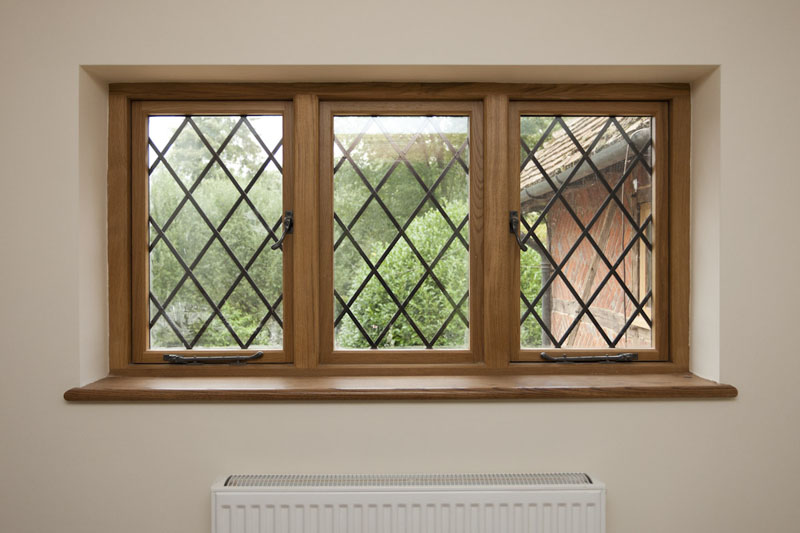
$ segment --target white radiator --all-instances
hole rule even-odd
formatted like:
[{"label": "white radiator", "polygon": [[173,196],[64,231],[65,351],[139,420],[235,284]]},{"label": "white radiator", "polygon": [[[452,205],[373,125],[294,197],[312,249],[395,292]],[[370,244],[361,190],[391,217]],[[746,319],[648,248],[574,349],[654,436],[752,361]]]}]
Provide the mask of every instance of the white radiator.
[{"label": "white radiator", "polygon": [[419,475],[234,475],[212,486],[212,533],[583,533],[605,533],[605,486],[585,474],[423,474]]}]

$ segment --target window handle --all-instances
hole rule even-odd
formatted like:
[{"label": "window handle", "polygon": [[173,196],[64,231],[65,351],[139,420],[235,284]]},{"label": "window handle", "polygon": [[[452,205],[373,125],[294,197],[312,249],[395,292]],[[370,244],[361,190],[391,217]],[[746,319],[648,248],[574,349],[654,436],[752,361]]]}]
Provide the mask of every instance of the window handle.
[{"label": "window handle", "polygon": [[510,211],[510,216],[509,221],[510,231],[515,237],[517,243],[521,251],[527,251],[528,247],[524,243],[520,237],[519,232],[520,222],[519,217],[519,213],[516,211]]},{"label": "window handle", "polygon": [[276,243],[271,246],[272,250],[282,249],[282,245],[287,235],[293,233],[293,211],[286,211],[283,220],[283,230],[282,234]]},{"label": "window handle", "polygon": [[620,363],[636,361],[638,360],[638,353],[622,353],[613,355],[581,356],[575,356],[571,357],[566,355],[559,357],[554,357],[542,351],[541,355],[542,359],[547,362],[562,363]]},{"label": "window handle", "polygon": [[194,356],[183,356],[175,354],[165,354],[163,357],[164,361],[174,364],[230,364],[241,365],[253,360],[261,358],[263,354],[262,350],[248,356],[234,355],[236,356],[206,356],[202,357]]}]

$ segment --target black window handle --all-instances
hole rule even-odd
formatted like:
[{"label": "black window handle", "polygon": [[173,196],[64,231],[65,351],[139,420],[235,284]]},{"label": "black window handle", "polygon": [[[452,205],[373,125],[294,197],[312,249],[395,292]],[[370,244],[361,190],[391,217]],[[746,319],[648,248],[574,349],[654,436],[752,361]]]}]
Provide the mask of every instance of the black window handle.
[{"label": "black window handle", "polygon": [[175,354],[165,354],[163,357],[164,361],[174,364],[229,364],[240,365],[259,358],[263,357],[263,352],[259,351],[255,353],[247,356],[238,355],[232,356],[183,356]]},{"label": "black window handle", "polygon": [[276,243],[271,246],[272,250],[282,249],[282,245],[287,235],[293,233],[293,211],[286,211],[283,220],[283,230],[282,234]]},{"label": "black window handle", "polygon": [[605,355],[582,356],[565,356],[555,357],[550,355],[543,351],[540,355],[544,361],[556,363],[622,363],[638,361],[638,353],[622,353],[613,355],[603,354]]},{"label": "black window handle", "polygon": [[510,211],[509,223],[510,229],[510,233],[514,234],[517,243],[521,251],[527,251],[528,247],[524,243],[520,237],[519,232],[520,222],[519,217],[519,213],[516,211]]}]

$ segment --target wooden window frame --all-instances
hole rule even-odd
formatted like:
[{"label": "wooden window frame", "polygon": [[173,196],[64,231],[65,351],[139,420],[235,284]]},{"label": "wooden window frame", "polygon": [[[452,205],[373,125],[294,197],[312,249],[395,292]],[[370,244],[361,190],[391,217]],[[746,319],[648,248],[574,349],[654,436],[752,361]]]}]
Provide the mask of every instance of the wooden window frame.
[{"label": "wooden window frame", "polygon": [[470,218],[469,289],[470,345],[464,349],[424,349],[334,350],[333,319],[333,158],[328,156],[320,157],[320,231],[320,264],[326,267],[320,269],[320,342],[319,365],[356,364],[366,365],[381,364],[463,364],[480,363],[484,355],[482,317],[478,310],[482,309],[483,272],[482,267],[482,244],[483,179],[481,134],[483,127],[481,106],[475,101],[422,102],[418,101],[325,101],[320,104],[320,154],[333,154],[333,117],[337,115],[423,116],[430,115],[456,115],[469,117],[470,143],[469,203]]},{"label": "wooden window frame", "polygon": [[[558,102],[515,101],[509,104],[509,139],[518,139],[520,135],[520,118],[525,115],[600,116],[652,116],[655,123],[653,139],[654,167],[653,211],[655,235],[653,274],[653,299],[655,306],[653,313],[653,348],[576,348],[520,349],[512,354],[512,363],[533,362],[542,362],[542,352],[553,356],[574,355],[613,354],[633,351],[637,352],[639,362],[670,362],[670,339],[668,333],[672,327],[680,328],[681,313],[669,313],[669,299],[662,296],[669,294],[670,286],[669,272],[671,267],[681,271],[680,259],[671,262],[672,244],[681,244],[670,238],[670,209],[671,203],[668,199],[673,187],[682,187],[682,176],[671,178],[669,170],[669,103],[656,101]],[[510,167],[520,160],[520,146],[517,142],[509,151]],[[516,269],[512,277],[515,281],[514,290],[517,295],[520,289],[519,260],[516,260]],[[511,191],[519,185],[519,178],[509,171]],[[515,346],[519,346],[520,331],[518,327],[513,331]],[[514,209],[520,211],[519,194]],[[688,309],[683,316],[688,316]]]},{"label": "wooden window frame", "polygon": [[[197,350],[175,349],[153,349],[149,347],[150,328],[147,320],[150,290],[149,277],[150,258],[148,251],[149,206],[148,171],[145,157],[131,157],[131,249],[132,265],[131,272],[132,340],[131,363],[136,364],[163,364],[163,356],[168,353],[182,355],[197,355]],[[133,101],[131,105],[131,154],[146,155],[148,146],[148,117],[163,115],[214,115],[218,114],[279,115],[283,117],[283,145],[284,162],[282,175],[284,207],[292,205],[293,195],[292,167],[293,163],[292,107],[290,102],[274,101],[248,102],[202,101]],[[282,350],[264,349],[260,362],[269,363],[292,363],[293,316],[292,307],[293,298],[285,298],[282,304],[284,312],[283,329],[284,342]],[[284,243],[283,278],[283,293],[291,293],[293,274],[293,243],[291,238]],[[252,354],[253,350],[203,349],[202,356]]]},{"label": "wooden window frame", "polygon": [[[690,92],[687,84],[631,84],[563,85],[464,83],[451,84],[395,83],[269,84],[139,83],[109,86],[108,254],[109,296],[109,378],[66,392],[69,400],[240,400],[244,399],[519,398],[735,397],[737,389],[695,377],[689,373],[689,196]],[[141,352],[141,322],[136,320],[134,291],[143,291],[142,251],[136,252],[132,220],[142,217],[131,205],[144,205],[132,186],[132,176],[142,174],[141,163],[133,162],[132,151],[141,150],[142,110],[169,108],[171,102],[193,102],[193,109],[238,109],[253,102],[281,102],[289,120],[284,156],[290,192],[284,194],[295,214],[295,229],[287,248],[290,283],[284,288],[291,307],[291,334],[285,335],[285,353],[268,363],[237,366],[200,366],[170,365],[135,357],[135,351]],[[508,230],[508,210],[518,209],[518,112],[523,109],[556,109],[562,114],[594,109],[595,115],[621,110],[658,109],[657,135],[669,141],[668,157],[658,157],[659,172],[669,175],[667,190],[658,195],[653,208],[669,213],[660,219],[669,239],[657,239],[669,264],[655,278],[663,308],[657,314],[659,355],[640,363],[571,365],[524,361],[519,346],[519,252]],[[321,258],[331,254],[330,239],[322,237],[330,228],[331,167],[322,161],[334,110],[355,110],[352,103],[399,114],[411,109],[469,109],[471,124],[471,173],[470,216],[470,312],[471,348],[459,361],[422,362],[431,349],[413,355],[372,350],[365,355],[332,352],[327,340],[332,328],[320,326],[331,315],[324,309],[331,269]]]}]

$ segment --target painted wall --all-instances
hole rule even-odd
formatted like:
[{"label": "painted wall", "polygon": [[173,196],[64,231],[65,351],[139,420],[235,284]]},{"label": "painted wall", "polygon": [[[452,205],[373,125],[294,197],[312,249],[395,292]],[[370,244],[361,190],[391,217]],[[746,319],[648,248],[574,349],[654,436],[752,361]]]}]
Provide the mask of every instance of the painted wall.
[{"label": "painted wall", "polygon": [[[796,531],[800,522],[796,480],[800,477],[799,360],[795,339],[800,251],[794,209],[800,190],[795,154],[800,111],[797,98],[800,3],[789,1],[552,2],[504,0],[466,3],[420,1],[258,2],[252,0],[210,1],[69,2],[4,0],[0,4],[0,302],[0,532],[201,532],[209,530],[209,485],[229,472],[589,471],[609,486],[609,531],[616,533]],[[351,77],[571,81],[695,80],[692,331],[694,370],[739,386],[740,397],[732,401],[690,401],[191,404],[66,404],[62,392],[105,373],[104,249],[105,80],[333,78]],[[541,68],[399,70],[394,76],[381,69],[214,69],[136,68],[94,69],[94,80],[79,65],[277,65],[545,65]],[[685,65],[679,68],[546,68],[575,65]],[[691,65],[722,65],[717,71]]]}]

